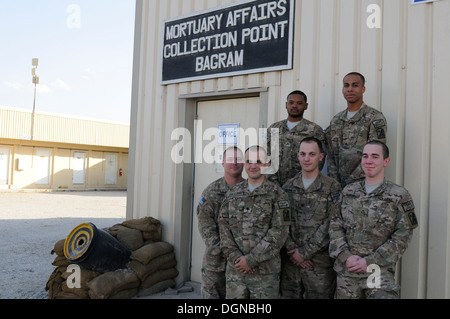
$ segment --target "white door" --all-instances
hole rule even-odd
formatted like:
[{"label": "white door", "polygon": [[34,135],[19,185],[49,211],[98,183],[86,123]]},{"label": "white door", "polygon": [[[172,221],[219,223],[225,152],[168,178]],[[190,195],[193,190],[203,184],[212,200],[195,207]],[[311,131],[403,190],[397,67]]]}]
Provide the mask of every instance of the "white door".
[{"label": "white door", "polygon": [[37,149],[36,154],[36,185],[50,185],[51,160],[51,150]]},{"label": "white door", "polygon": [[105,185],[116,185],[117,183],[117,169],[118,165],[117,164],[118,158],[117,154],[106,154],[106,158],[105,179]]},{"label": "white door", "polygon": [[73,161],[73,184],[76,185],[85,185],[86,183],[86,168],[87,154],[84,152],[74,152]]},{"label": "white door", "polygon": [[[191,245],[191,280],[201,282],[201,271],[203,256],[205,250],[205,246],[202,238],[198,230],[198,221],[196,213],[199,199],[204,189],[211,183],[223,176],[223,168],[221,165],[222,152],[236,140],[243,151],[248,147],[258,143],[258,140],[249,142],[250,139],[240,135],[224,141],[220,136],[219,127],[223,132],[238,127],[250,134],[252,132],[259,133],[259,117],[260,111],[259,102],[259,98],[244,98],[213,101],[199,102],[197,108],[197,116],[195,138],[195,150],[194,198],[192,234]],[[223,141],[231,144],[228,145],[221,145]],[[213,158],[216,158],[216,163],[210,163]],[[216,133],[211,139],[210,133]]]},{"label": "white door", "polygon": [[8,185],[9,179],[9,160],[10,152],[8,148],[0,148],[0,185]]}]

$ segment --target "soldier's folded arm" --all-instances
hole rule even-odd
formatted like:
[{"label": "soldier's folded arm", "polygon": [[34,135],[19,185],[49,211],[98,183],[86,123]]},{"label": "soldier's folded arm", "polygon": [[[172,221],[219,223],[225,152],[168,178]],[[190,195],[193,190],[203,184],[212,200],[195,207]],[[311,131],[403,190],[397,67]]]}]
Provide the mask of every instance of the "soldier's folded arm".
[{"label": "soldier's folded arm", "polygon": [[346,231],[343,225],[343,221],[340,210],[337,210],[333,215],[330,222],[329,230],[330,240],[329,249],[329,253],[330,257],[340,260],[341,262],[345,264],[348,258],[353,255],[347,243],[346,238]]},{"label": "soldier's folded arm", "polygon": [[221,243],[220,246],[225,257],[228,261],[234,264],[237,259],[243,255],[235,241],[231,231],[229,227],[228,218],[229,214],[227,209],[228,205],[224,205],[227,203],[224,203],[220,209],[219,218],[219,230]]},{"label": "soldier's folded arm", "polygon": [[267,232],[265,236],[261,240],[251,251],[246,257],[247,263],[251,268],[255,268],[259,264],[263,262],[271,259],[279,255],[280,250],[285,243],[289,234],[289,225],[282,225],[281,218],[282,218],[279,213],[279,210],[277,210],[273,215],[271,224],[272,226]]},{"label": "soldier's folded arm", "polygon": [[405,212],[400,206],[397,216],[395,230],[387,241],[380,246],[371,254],[365,257],[368,265],[374,264],[381,267],[396,264],[406,250],[411,240],[413,233],[413,229],[418,226],[413,224],[407,218],[407,213],[415,215],[414,211]]}]

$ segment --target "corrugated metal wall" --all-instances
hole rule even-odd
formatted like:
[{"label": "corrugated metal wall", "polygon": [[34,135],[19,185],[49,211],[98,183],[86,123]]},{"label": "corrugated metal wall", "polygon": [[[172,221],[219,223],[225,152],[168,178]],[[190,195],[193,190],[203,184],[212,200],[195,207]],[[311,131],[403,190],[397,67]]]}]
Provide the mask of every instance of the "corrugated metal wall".
[{"label": "corrugated metal wall", "polygon": [[[72,117],[66,117],[58,115],[46,114],[37,112],[35,115],[34,134],[34,141],[56,142],[72,144],[77,144],[101,146],[122,147],[129,147],[130,125],[119,124],[108,122],[90,120]],[[31,129],[32,113],[28,111],[23,111],[18,109],[6,108],[0,108],[0,137],[7,139],[24,139],[31,136]]]},{"label": "corrugated metal wall", "polygon": [[[172,241],[175,236],[175,209],[179,194],[175,193],[176,167],[171,160],[171,133],[177,127],[178,97],[187,94],[228,91],[257,88],[268,88],[268,125],[286,117],[284,105],[286,94],[295,89],[302,89],[310,98],[310,108],[305,117],[326,127],[334,114],[344,109],[346,105],[341,93],[343,76],[351,71],[361,71],[367,78],[366,103],[382,111],[389,122],[388,143],[392,151],[392,162],[388,171],[389,178],[407,188],[414,198],[420,225],[403,260],[401,276],[403,298],[450,298],[450,216],[448,200],[450,196],[449,142],[450,62],[450,0],[442,0],[430,4],[412,5],[410,0],[296,0],[294,66],[293,70],[160,86],[160,49],[163,20],[238,1],[200,0],[139,0],[137,7],[137,16],[135,68],[133,88],[131,164],[133,172],[128,216],[135,218],[150,215],[163,221],[166,240]],[[367,10],[374,4],[381,8],[381,28],[370,29],[366,21],[374,13]]]}]

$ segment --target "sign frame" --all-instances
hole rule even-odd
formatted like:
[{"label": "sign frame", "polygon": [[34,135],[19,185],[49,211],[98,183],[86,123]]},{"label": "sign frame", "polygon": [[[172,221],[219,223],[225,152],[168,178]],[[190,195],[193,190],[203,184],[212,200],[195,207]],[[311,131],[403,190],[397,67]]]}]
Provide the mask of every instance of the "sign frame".
[{"label": "sign frame", "polygon": [[[194,13],[167,19],[163,21],[160,49],[160,73],[161,85],[165,85],[186,82],[259,73],[293,69],[294,40],[295,20],[295,0],[245,0],[205,10],[194,12]],[[209,54],[216,55],[220,53],[222,58],[225,51],[228,56],[228,61],[232,60],[230,47],[218,49],[214,48],[211,50],[212,45],[211,43],[218,34],[225,35],[226,30],[235,30],[238,39],[233,42],[233,46],[236,50],[234,56],[236,61],[243,63],[239,65],[234,65],[229,68],[220,68],[217,70],[210,69],[202,72],[195,70],[196,64],[195,59],[200,55],[193,49],[196,38],[192,36],[192,31],[188,34],[191,38],[178,38],[174,40],[174,32],[169,33],[170,27],[184,24],[188,24],[191,29],[199,26],[201,17],[209,16],[208,17],[218,16],[219,12],[223,14],[221,21],[217,20],[217,26],[221,25],[222,27],[216,27],[217,34],[212,36],[208,36],[210,42],[208,46],[208,51],[202,53],[207,56]],[[259,23],[260,20],[253,22],[247,16],[247,20],[241,18],[240,22],[233,26],[229,27],[228,22],[229,15],[240,10],[245,10],[249,7],[253,8],[266,4],[272,6],[276,3],[278,6],[279,20],[285,19],[277,25],[281,31],[282,36],[277,33],[279,39],[274,37],[269,40],[259,41],[254,44],[243,43],[243,30],[251,29],[244,26],[260,25],[262,32],[269,32],[263,29],[265,22],[269,25],[278,19],[271,16]],[[274,65],[264,65],[260,57],[268,53],[268,51],[287,62]],[[255,52],[258,46],[274,46],[283,40],[283,50],[262,50],[258,56]],[[179,77],[167,74],[175,71],[167,71],[168,60],[172,60],[178,59],[172,68],[182,73]],[[244,63],[251,60],[251,64],[256,64],[261,63],[261,66],[247,67]],[[173,47],[169,47],[169,40],[176,41],[180,41],[172,43]],[[183,72],[182,68],[190,68],[190,72]],[[253,56],[246,57],[248,52],[252,52]],[[194,25],[196,17],[199,23]],[[268,59],[272,64],[275,59]],[[272,35],[274,34],[273,28],[271,29]],[[193,67],[196,74],[191,71]],[[285,9],[284,15],[280,14]],[[226,29],[222,26],[226,23]],[[254,55],[257,59],[251,59]],[[198,55],[189,54],[193,52]],[[185,28],[183,33],[187,33]],[[264,9],[261,9],[261,15]],[[209,27],[213,25],[208,23]],[[184,63],[189,60],[190,63]],[[240,24],[242,29],[237,25]],[[281,5],[285,5],[284,9]],[[272,10],[271,13],[276,12]]]}]

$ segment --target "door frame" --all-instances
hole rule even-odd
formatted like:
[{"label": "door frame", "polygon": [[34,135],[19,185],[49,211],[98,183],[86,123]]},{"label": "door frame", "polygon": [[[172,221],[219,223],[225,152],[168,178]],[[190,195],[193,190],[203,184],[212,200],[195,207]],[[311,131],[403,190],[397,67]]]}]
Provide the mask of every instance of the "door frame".
[{"label": "door frame", "polygon": [[[179,257],[177,255],[179,275],[176,282],[179,284],[190,280],[191,270],[191,255],[193,223],[192,212],[194,191],[193,187],[194,177],[193,157],[189,163],[183,163],[176,166],[175,182],[174,237],[174,245],[179,248]],[[216,92],[210,93],[198,93],[194,94],[180,95],[178,99],[178,127],[187,129],[191,134],[191,145],[194,145],[194,125],[196,114],[197,103],[201,101],[220,100],[225,99],[259,97],[260,105],[260,114],[259,116],[260,128],[267,128],[268,116],[268,112],[269,88],[256,88],[254,89]],[[194,157],[194,151],[191,156]]]}]

